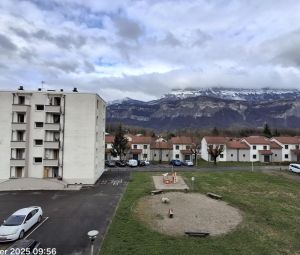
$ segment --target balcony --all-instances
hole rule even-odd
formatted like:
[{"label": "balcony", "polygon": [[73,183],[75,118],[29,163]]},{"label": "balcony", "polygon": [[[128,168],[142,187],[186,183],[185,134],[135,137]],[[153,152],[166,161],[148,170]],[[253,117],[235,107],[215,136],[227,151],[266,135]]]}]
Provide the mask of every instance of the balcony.
[{"label": "balcony", "polygon": [[15,112],[26,112],[30,106],[30,105],[14,104],[12,106],[12,111]]},{"label": "balcony", "polygon": [[44,141],[44,148],[47,149],[59,149],[60,145],[59,141]]},{"label": "balcony", "polygon": [[49,166],[49,167],[53,166],[54,167],[59,166],[59,160],[57,159],[44,159],[43,161],[43,165],[45,166]]},{"label": "balcony", "polygon": [[26,130],[27,124],[28,123],[13,122],[12,125],[12,130]]},{"label": "balcony", "polygon": [[60,113],[61,111],[61,106],[57,105],[45,105],[45,112],[52,113]]},{"label": "balcony", "polygon": [[13,167],[20,167],[25,166],[25,159],[11,159],[10,161],[10,165]]},{"label": "balcony", "polygon": [[25,148],[26,146],[26,142],[24,141],[11,141],[11,148],[14,148],[12,149],[17,148]]},{"label": "balcony", "polygon": [[58,123],[45,123],[45,127],[44,125],[45,130],[55,131],[59,131],[60,129],[60,124]]}]

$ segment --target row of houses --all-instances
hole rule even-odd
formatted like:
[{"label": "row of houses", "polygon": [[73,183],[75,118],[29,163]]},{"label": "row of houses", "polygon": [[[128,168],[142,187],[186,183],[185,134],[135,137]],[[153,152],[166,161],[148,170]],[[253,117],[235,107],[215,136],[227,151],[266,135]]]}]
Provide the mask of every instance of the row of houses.
[{"label": "row of houses", "polygon": [[[187,137],[183,136],[179,137],[173,137],[168,141],[163,138],[155,138],[146,136],[136,135],[131,135],[129,134],[124,136],[128,139],[128,150],[125,158],[128,159],[146,160],[150,161],[167,162],[173,159],[178,159],[182,161],[187,160],[192,160],[193,151],[192,150],[194,144],[191,137]],[[105,138],[105,160],[114,160],[119,159],[113,157],[111,153],[112,145],[114,141],[114,136],[108,135]]]},{"label": "row of houses", "polygon": [[223,151],[216,160],[219,161],[242,161],[253,162],[257,161],[264,162],[277,162],[288,161],[293,162],[300,161],[300,137],[278,137],[268,138],[261,136],[251,136],[239,139],[235,138],[216,136],[204,136],[201,142],[201,158],[207,161],[212,161],[211,155],[208,154],[208,149],[210,145],[215,146],[223,146]]}]

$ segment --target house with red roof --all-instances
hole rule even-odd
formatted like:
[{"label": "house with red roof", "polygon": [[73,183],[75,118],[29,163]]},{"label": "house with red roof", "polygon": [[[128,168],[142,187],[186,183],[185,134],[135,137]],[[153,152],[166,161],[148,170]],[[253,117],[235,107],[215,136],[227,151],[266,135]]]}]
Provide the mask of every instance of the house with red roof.
[{"label": "house with red roof", "polygon": [[295,162],[295,161],[299,162],[300,160],[300,138],[298,137],[280,136],[282,137],[274,137],[270,140],[278,144],[282,147],[281,154],[281,161],[288,161]]},{"label": "house with red roof", "polygon": [[250,160],[250,146],[246,143],[240,140],[240,139],[231,138],[226,142],[225,146],[226,150],[226,157],[227,161],[245,162],[249,162]]},{"label": "house with red roof", "polygon": [[202,140],[201,141],[201,158],[207,161],[213,161],[213,160],[209,154],[208,151],[209,146],[212,145],[215,147],[216,146],[222,146],[223,148],[223,152],[217,157],[217,161],[227,161],[227,157],[226,144],[228,142],[228,138],[220,136],[204,136]]},{"label": "house with red roof", "polygon": [[170,142],[172,146],[172,159],[176,159],[182,161],[188,160],[189,161],[193,160],[193,153],[192,149],[194,145],[191,137],[183,136],[179,136],[175,137],[170,138]]},{"label": "house with red roof", "polygon": [[151,160],[160,162],[169,162],[172,160],[173,152],[173,147],[171,143],[165,140],[159,139],[155,141],[150,145],[151,155]]},{"label": "house with red roof", "polygon": [[151,156],[150,145],[152,144],[153,140],[153,138],[148,136],[136,135],[125,135],[127,138],[129,142],[130,149],[127,156],[130,159],[142,160],[146,160],[150,161],[151,160]]}]

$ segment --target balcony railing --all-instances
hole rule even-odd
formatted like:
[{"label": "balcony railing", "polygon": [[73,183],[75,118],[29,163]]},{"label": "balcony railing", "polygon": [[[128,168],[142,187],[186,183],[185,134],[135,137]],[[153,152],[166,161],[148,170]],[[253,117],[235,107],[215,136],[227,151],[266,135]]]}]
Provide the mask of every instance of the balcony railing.
[{"label": "balcony railing", "polygon": [[44,148],[51,149],[59,149],[60,144],[59,141],[44,141]]},{"label": "balcony railing", "polygon": [[26,146],[26,141],[11,141],[11,148],[25,148]]},{"label": "balcony railing", "polygon": [[55,131],[59,131],[60,129],[60,124],[58,123],[45,123],[45,130]]},{"label": "balcony railing", "polygon": [[61,106],[53,105],[45,105],[45,112],[54,113],[60,113],[61,111]]},{"label": "balcony railing", "polygon": [[59,160],[57,159],[44,159],[43,161],[43,165],[46,166],[59,166]]},{"label": "balcony railing", "polygon": [[12,125],[12,130],[25,130],[27,126],[27,123],[13,122]]},{"label": "balcony railing", "polygon": [[26,112],[30,106],[30,105],[14,104],[12,106],[12,111],[17,112]]},{"label": "balcony railing", "polygon": [[25,159],[11,159],[10,161],[10,165],[14,167],[16,167],[21,166],[19,167],[24,166],[25,166]]}]

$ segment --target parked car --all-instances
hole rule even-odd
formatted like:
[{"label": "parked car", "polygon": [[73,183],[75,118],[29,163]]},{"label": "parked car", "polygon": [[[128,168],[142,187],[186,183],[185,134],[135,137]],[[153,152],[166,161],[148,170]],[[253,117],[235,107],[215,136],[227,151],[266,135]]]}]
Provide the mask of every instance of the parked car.
[{"label": "parked car", "polygon": [[174,166],[181,166],[182,164],[183,163],[179,160],[178,159],[174,160],[171,160],[170,164]]},{"label": "parked car", "polygon": [[116,166],[121,167],[125,167],[126,165],[126,161],[121,160],[117,160],[119,161],[116,161]]},{"label": "parked car", "polygon": [[134,159],[130,159],[129,161],[128,159],[127,165],[131,167],[137,167],[138,165],[138,161]]},{"label": "parked car", "polygon": [[194,165],[192,161],[188,160],[186,160],[182,162],[183,165],[188,166],[193,166]]},{"label": "parked car", "polygon": [[290,164],[289,167],[289,171],[295,172],[296,173],[300,173],[300,164]]},{"label": "parked car", "polygon": [[6,242],[13,241],[18,239],[22,239],[27,231],[37,223],[41,222],[43,213],[41,207],[35,206],[31,206],[33,207],[24,208],[17,211],[7,218],[0,227],[0,242]]},{"label": "parked car", "polygon": [[11,246],[8,248],[7,249],[5,254],[8,255],[14,255],[23,254],[18,251],[24,251],[24,254],[33,254],[37,251],[40,246],[40,242],[37,241],[32,239],[23,239],[17,241]]},{"label": "parked car", "polygon": [[111,160],[106,160],[105,163],[106,166],[109,167],[115,167],[116,166],[116,162]]}]

